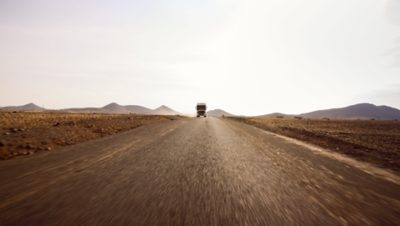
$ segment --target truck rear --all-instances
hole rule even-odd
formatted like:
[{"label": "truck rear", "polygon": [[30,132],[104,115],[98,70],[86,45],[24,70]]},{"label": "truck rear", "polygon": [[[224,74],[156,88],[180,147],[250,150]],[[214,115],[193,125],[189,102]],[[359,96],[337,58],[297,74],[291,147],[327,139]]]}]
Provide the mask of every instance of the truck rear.
[{"label": "truck rear", "polygon": [[196,107],[197,113],[197,117],[202,117],[200,116],[207,117],[206,113],[207,107],[205,103],[198,103]]}]

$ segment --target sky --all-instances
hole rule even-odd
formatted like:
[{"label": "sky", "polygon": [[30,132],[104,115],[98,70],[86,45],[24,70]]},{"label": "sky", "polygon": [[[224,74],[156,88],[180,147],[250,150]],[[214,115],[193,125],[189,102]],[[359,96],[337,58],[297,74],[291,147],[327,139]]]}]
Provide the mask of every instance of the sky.
[{"label": "sky", "polygon": [[115,0],[111,1],[101,0],[0,0],[0,106],[20,105],[32,102],[47,108],[98,107],[114,102],[124,105],[135,104],[153,108],[164,104],[183,113],[193,113],[196,102],[207,102],[209,109],[220,108],[236,114],[257,115],[274,112],[297,113],[367,102],[400,108],[400,0],[274,0]]}]

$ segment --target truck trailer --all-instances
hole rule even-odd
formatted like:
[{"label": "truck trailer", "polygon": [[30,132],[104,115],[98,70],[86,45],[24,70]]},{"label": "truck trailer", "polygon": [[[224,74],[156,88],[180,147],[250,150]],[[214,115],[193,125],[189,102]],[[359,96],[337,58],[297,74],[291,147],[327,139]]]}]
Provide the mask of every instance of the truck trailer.
[{"label": "truck trailer", "polygon": [[204,116],[202,117],[207,117],[206,111],[207,109],[207,107],[205,103],[198,103],[196,106],[197,113],[197,117],[199,117]]}]

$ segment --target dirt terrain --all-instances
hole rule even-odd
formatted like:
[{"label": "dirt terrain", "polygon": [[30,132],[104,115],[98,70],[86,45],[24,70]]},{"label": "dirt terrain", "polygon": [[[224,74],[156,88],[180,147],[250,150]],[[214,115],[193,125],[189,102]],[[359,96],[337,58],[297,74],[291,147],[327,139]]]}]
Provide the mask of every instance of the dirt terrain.
[{"label": "dirt terrain", "polygon": [[75,144],[81,142],[122,132],[144,125],[178,119],[178,116],[150,116],[134,115],[92,114],[70,113],[60,113],[14,112],[0,112],[0,159],[9,159],[16,156],[29,155],[43,151],[51,151],[58,147]]},{"label": "dirt terrain", "polygon": [[310,146],[300,145],[287,139],[246,124],[230,120],[209,117],[167,121],[139,127],[129,131],[61,148],[57,151],[34,155],[27,158],[17,158],[0,162],[0,225],[211,225],[328,225],[397,225],[400,220],[400,180],[395,176],[390,178],[371,173],[374,167],[365,169],[315,151]]},{"label": "dirt terrain", "polygon": [[378,165],[378,166],[393,170],[400,173],[400,122],[396,120],[343,120],[317,119],[304,119],[300,117],[280,117],[231,117],[231,119],[249,124],[263,129],[269,131],[317,145],[327,149],[341,153],[357,159]]}]

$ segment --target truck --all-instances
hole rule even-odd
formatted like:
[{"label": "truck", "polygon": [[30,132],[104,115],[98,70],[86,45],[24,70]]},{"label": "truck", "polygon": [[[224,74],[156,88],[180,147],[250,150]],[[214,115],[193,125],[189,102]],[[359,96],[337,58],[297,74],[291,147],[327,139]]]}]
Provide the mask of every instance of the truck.
[{"label": "truck", "polygon": [[196,106],[197,113],[197,117],[199,117],[204,116],[202,117],[207,117],[206,111],[207,109],[207,107],[205,103],[198,103]]}]

